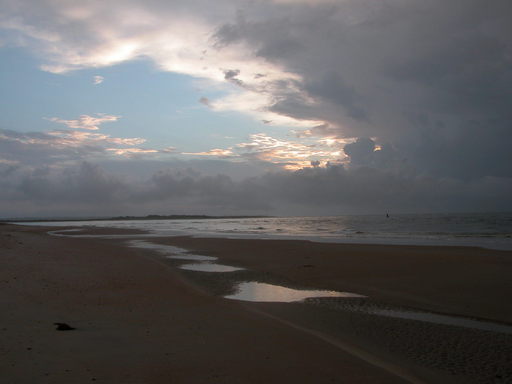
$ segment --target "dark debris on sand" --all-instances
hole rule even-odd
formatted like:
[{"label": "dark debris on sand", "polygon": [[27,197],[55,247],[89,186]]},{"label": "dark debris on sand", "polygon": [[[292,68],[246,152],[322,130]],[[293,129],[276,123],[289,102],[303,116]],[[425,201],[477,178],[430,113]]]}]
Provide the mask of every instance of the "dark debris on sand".
[{"label": "dark debris on sand", "polygon": [[56,330],[59,331],[67,331],[74,330],[77,328],[72,327],[69,325],[65,323],[55,323],[53,324],[57,326]]}]

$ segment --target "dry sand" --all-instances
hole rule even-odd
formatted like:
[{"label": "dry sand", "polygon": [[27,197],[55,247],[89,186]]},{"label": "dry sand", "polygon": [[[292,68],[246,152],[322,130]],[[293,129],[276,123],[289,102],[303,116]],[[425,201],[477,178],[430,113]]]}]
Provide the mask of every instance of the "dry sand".
[{"label": "dry sand", "polygon": [[[250,268],[233,274],[212,274],[178,270],[179,262],[165,259],[151,251],[124,247],[124,242],[113,240],[53,237],[44,232],[48,229],[0,225],[0,302],[3,310],[0,319],[0,370],[3,383],[227,383],[298,383],[509,382],[512,339],[507,335],[379,317],[347,310],[347,301],[318,299],[300,303],[244,303],[222,299],[219,295],[229,291],[236,279],[253,279],[299,287],[334,289],[367,294],[371,299],[351,301],[358,307],[381,305],[412,307],[506,321],[510,321],[511,253],[464,248],[391,247],[309,243],[305,242],[175,238],[150,240],[186,247],[200,254],[218,256],[223,263]],[[56,331],[53,322],[65,322],[78,329],[72,331]]]}]

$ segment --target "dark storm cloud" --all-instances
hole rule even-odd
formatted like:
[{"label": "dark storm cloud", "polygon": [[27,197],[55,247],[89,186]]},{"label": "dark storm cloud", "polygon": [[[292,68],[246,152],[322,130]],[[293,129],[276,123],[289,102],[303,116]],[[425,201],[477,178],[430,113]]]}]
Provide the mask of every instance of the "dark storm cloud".
[{"label": "dark storm cloud", "polygon": [[68,168],[62,171],[58,170],[57,171],[47,168],[39,168],[23,177],[19,185],[20,192],[31,200],[49,202],[55,201],[64,202],[78,202],[86,204],[108,204],[117,201],[122,201],[124,198],[123,194],[127,190],[127,186],[117,177],[107,174],[99,166],[84,162],[78,167]]},{"label": "dark storm cloud", "polygon": [[[283,6],[264,19],[247,12],[235,22],[220,27],[216,37],[225,45],[243,42],[253,46],[257,54],[302,76],[303,81],[298,84],[298,94],[280,94],[272,111],[303,119],[322,119],[330,123],[329,131],[345,137],[374,137],[379,145],[390,145],[417,170],[433,175],[467,179],[489,176],[512,177],[512,153],[508,148],[511,137],[512,106],[512,3],[507,1],[457,0],[448,2],[436,0],[420,1],[378,0],[348,1],[317,5],[301,4]],[[313,97],[317,102],[311,106],[302,95]]]},{"label": "dark storm cloud", "polygon": [[373,158],[375,151],[375,142],[368,138],[359,138],[356,142],[347,144],[344,147],[344,151],[350,158],[352,164],[359,165],[371,165],[373,162]]},{"label": "dark storm cloud", "polygon": [[179,171],[168,168],[160,170],[151,175],[147,174],[140,178],[126,177],[106,171],[102,166],[86,162],[80,164],[66,167],[46,167],[20,169],[2,180],[0,191],[0,208],[3,216],[19,216],[21,211],[30,212],[31,215],[114,215],[124,212],[139,214],[168,212],[225,214],[229,212],[268,212],[271,206],[263,195],[258,195],[262,190],[261,186],[254,185],[251,179],[237,181],[229,176],[221,174],[208,175],[189,169]]},{"label": "dark storm cloud", "polygon": [[331,103],[342,106],[346,111],[349,116],[357,120],[367,119],[367,114],[363,108],[358,105],[358,96],[353,87],[348,85],[342,80],[338,74],[334,73],[327,73],[317,79],[305,83],[305,91],[310,95],[330,102]]},{"label": "dark storm cloud", "polygon": [[225,70],[224,73],[224,77],[226,80],[230,80],[235,78],[240,74],[240,70],[234,69],[236,70]]},{"label": "dark storm cloud", "polygon": [[163,213],[256,214],[326,214],[392,212],[493,211],[511,209],[512,180],[508,178],[488,177],[471,181],[449,178],[435,178],[428,176],[418,176],[415,172],[391,171],[364,166],[347,168],[340,165],[321,167],[315,166],[292,172],[283,171],[237,180],[223,174],[207,175],[190,169],[179,171],[167,168],[137,179],[123,177],[109,172],[97,165],[85,162],[80,165],[63,168],[42,168],[20,171],[3,180],[0,193],[3,216],[13,216],[22,209],[34,215],[101,215]]}]

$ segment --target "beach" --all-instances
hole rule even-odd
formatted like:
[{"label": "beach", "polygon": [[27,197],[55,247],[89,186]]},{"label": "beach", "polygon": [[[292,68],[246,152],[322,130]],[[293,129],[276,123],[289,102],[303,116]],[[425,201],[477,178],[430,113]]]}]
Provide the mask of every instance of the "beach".
[{"label": "beach", "polygon": [[[465,247],[436,247],[315,243],[295,240],[260,240],[180,237],[152,238],[151,243],[181,247],[195,254],[219,258],[217,263],[244,268],[230,273],[213,273],[182,270],[183,260],[166,258],[154,250],[127,246],[127,239],[57,237],[48,235],[49,228],[0,225],[1,268],[0,273],[0,294],[3,310],[0,327],[2,334],[0,369],[5,383],[83,383],[87,382],[126,383],[377,383],[423,382],[430,383],[511,382],[512,334],[372,314],[378,310],[422,311],[506,325],[512,324],[512,252]],[[300,289],[319,289],[356,293],[366,298],[314,298],[292,303],[268,302],[249,302],[225,299],[239,281],[257,281]],[[56,322],[70,324],[76,331],[56,331]],[[121,233],[110,229],[91,229],[83,233]]]}]

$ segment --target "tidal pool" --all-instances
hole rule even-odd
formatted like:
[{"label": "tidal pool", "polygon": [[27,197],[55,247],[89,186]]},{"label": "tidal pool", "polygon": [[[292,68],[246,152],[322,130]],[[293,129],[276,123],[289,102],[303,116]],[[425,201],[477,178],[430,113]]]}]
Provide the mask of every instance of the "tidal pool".
[{"label": "tidal pool", "polygon": [[194,271],[207,272],[232,272],[245,269],[243,268],[235,267],[231,266],[212,263],[196,263],[192,264],[185,264],[178,267],[181,269]]},{"label": "tidal pool", "polygon": [[55,236],[60,236],[65,237],[70,236],[65,234],[68,233],[74,233],[83,231],[83,229],[63,229],[65,230],[61,230],[49,231],[48,234]]},{"label": "tidal pool", "polygon": [[304,299],[314,297],[334,297],[357,298],[365,297],[365,296],[352,293],[323,290],[303,290],[293,289],[281,286],[257,282],[245,282],[237,284],[237,292],[232,295],[225,296],[225,298],[237,300],[257,302],[292,302],[304,300]]},{"label": "tidal pool", "polygon": [[214,261],[218,259],[215,257],[201,255],[189,254],[179,254],[177,255],[167,256],[167,258],[184,260],[197,261]]},{"label": "tidal pool", "polygon": [[147,249],[151,249],[161,252],[159,253],[172,254],[180,254],[188,251],[179,247],[154,243],[143,240],[133,240],[128,242],[130,247],[140,248]]},{"label": "tidal pool", "polygon": [[488,321],[474,319],[462,317],[439,314],[424,312],[405,311],[382,309],[368,310],[367,313],[382,316],[420,321],[438,324],[451,325],[455,326],[502,333],[512,334],[512,326],[505,324],[496,323]]},{"label": "tidal pool", "polygon": [[214,261],[218,259],[215,257],[200,255],[191,254],[185,249],[179,247],[154,243],[143,240],[133,240],[129,242],[129,246],[132,247],[147,249],[151,249],[156,251],[164,255],[169,258],[175,259],[179,259],[195,261]]}]

